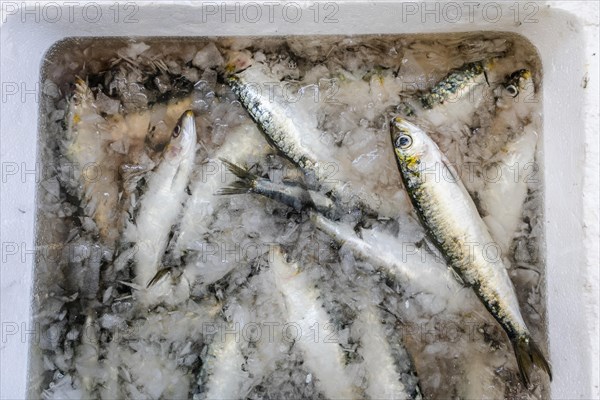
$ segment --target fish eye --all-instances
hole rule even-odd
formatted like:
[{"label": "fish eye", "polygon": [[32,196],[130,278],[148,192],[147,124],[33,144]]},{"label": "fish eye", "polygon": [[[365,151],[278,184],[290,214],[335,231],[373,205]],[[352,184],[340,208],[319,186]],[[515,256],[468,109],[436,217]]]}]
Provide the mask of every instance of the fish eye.
[{"label": "fish eye", "polygon": [[406,149],[410,147],[412,145],[413,141],[411,136],[404,134],[398,137],[396,141],[396,147],[400,148],[401,149]]},{"label": "fish eye", "polygon": [[180,134],[181,130],[181,126],[179,123],[174,129],[172,135],[173,138],[177,138]]},{"label": "fish eye", "polygon": [[519,92],[516,86],[511,84],[511,85],[506,86],[506,90],[510,96],[515,97],[517,96]]}]

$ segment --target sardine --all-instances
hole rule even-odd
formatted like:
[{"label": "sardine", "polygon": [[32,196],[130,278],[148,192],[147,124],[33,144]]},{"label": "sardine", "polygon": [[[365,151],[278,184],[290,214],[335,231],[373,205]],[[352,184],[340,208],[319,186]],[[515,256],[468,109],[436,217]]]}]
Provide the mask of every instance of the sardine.
[{"label": "sardine", "polygon": [[[397,116],[391,123],[391,136],[401,176],[412,203],[431,239],[443,254],[449,266],[453,269],[466,285],[471,286],[484,305],[506,332],[512,344],[523,382],[529,386],[532,367],[536,365],[545,371],[551,379],[551,369],[542,352],[534,341],[522,317],[514,288],[501,257],[486,256],[486,248],[495,244],[472,199],[458,177],[457,173],[435,143],[421,129]],[[440,166],[448,173],[444,176],[432,175],[432,171],[436,171]]]},{"label": "sardine", "polygon": [[305,364],[317,378],[316,386],[327,398],[344,399],[360,398],[346,370],[344,357],[339,344],[331,340],[316,339],[314,329],[323,329],[330,324],[330,320],[319,298],[319,294],[305,272],[302,272],[296,263],[288,263],[281,249],[277,247],[273,253],[270,265],[274,277],[276,289],[282,293],[288,318],[297,328],[297,344],[303,353]]},{"label": "sardine", "polygon": [[[167,244],[170,232],[181,211],[183,202],[186,195],[185,191],[194,162],[196,142],[197,141],[194,115],[192,111],[186,111],[182,116],[172,132],[171,140],[164,153],[163,158],[149,178],[147,190],[141,200],[140,210],[134,224],[127,233],[131,242],[137,243],[137,251],[135,255],[136,272],[135,283],[144,288],[153,280],[159,269],[159,265]],[[144,296],[150,302],[150,290]]]},{"label": "sardine", "polygon": [[501,246],[503,253],[508,253],[514,237],[522,222],[523,206],[527,198],[530,187],[536,185],[539,178],[536,172],[535,155],[538,139],[538,134],[533,126],[527,125],[516,139],[504,145],[502,151],[494,158],[499,158],[498,162],[489,166],[485,176],[494,176],[498,178],[486,180],[484,187],[478,192],[481,209],[487,213],[485,220],[495,241]]},{"label": "sardine", "polygon": [[487,213],[485,220],[495,241],[502,247],[503,252],[508,252],[514,236],[522,217],[522,206],[525,201],[530,184],[536,180],[535,154],[538,138],[538,120],[529,120],[536,101],[534,84],[531,72],[526,69],[520,69],[507,76],[504,82],[498,87],[495,116],[488,129],[471,137],[469,143],[469,154],[480,154],[471,166],[475,169],[469,172],[474,176],[495,177],[494,179],[485,179],[477,190],[482,213]]},{"label": "sardine", "polygon": [[537,181],[535,159],[535,154],[538,140],[537,121],[523,121],[531,115],[531,107],[536,101],[534,84],[531,72],[526,69],[520,69],[507,76],[501,87],[498,95],[496,115],[489,130],[483,137],[472,140],[472,146],[478,146],[483,154],[482,167],[484,176],[497,177],[497,179],[485,179],[485,186],[478,192],[482,210],[488,213],[486,219],[492,235],[506,253],[509,249],[522,218],[522,207],[526,199],[530,185]]},{"label": "sardine", "polygon": [[[118,222],[118,194],[119,190],[116,178],[118,174],[118,165],[108,148],[110,142],[107,132],[99,128],[106,122],[95,107],[93,94],[84,80],[78,79],[75,84],[75,90],[70,102],[67,120],[67,136],[69,141],[67,151],[67,155],[80,175],[82,183],[82,200],[87,213],[91,215],[98,229],[101,241],[111,246],[117,241],[118,235],[116,227]],[[120,158],[117,153],[116,158]]]},{"label": "sardine", "polygon": [[518,137],[523,131],[523,126],[530,123],[531,107],[536,104],[537,100],[535,96],[534,85],[531,72],[525,69],[520,69],[507,76],[505,80],[496,88],[496,100],[495,104],[496,110],[493,119],[485,130],[479,131],[470,138],[469,143],[470,153],[481,154],[480,159],[481,167],[487,167],[497,154],[499,154],[508,143]]},{"label": "sardine", "polygon": [[452,134],[455,131],[459,132],[466,125],[471,125],[478,110],[492,105],[493,97],[493,91],[488,80],[488,73],[494,71],[495,59],[485,59],[480,61],[471,62],[451,71],[430,89],[423,91],[412,97],[404,100],[396,106],[393,113],[418,120],[427,125],[445,129]]},{"label": "sardine", "polygon": [[269,98],[269,94],[260,83],[271,82],[273,79],[262,71],[256,65],[245,70],[227,77],[227,81],[233,92],[237,95],[241,102],[255,122],[261,127],[267,137],[278,150],[306,172],[312,174],[319,180],[324,180],[319,165],[318,156],[303,143],[304,128],[291,118],[292,111],[284,104]]}]

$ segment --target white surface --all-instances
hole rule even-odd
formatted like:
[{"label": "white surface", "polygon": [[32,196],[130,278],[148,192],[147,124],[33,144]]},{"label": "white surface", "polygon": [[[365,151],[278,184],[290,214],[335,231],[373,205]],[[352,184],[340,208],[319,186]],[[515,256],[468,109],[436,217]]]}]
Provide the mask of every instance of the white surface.
[{"label": "white surface", "polygon": [[[598,129],[598,3],[592,2],[517,3],[511,2],[457,2],[462,12],[460,22],[454,18],[456,9],[428,4],[426,13],[423,3],[375,2],[339,3],[333,23],[324,23],[325,16],[337,8],[330,3],[303,4],[302,17],[294,23],[297,7],[287,7],[287,22],[283,17],[283,3],[263,7],[259,22],[248,21],[256,16],[251,9],[240,9],[239,23],[234,14],[224,13],[219,2],[165,4],[157,2],[119,3],[120,13],[116,19],[112,2],[95,2],[102,5],[102,19],[94,24],[95,9],[76,6],[77,2],[53,2],[63,6],[62,15],[57,18],[56,10],[39,1],[24,7],[21,2],[2,2],[0,33],[2,101],[0,105],[1,131],[0,156],[3,168],[1,184],[1,224],[2,262],[0,276],[2,339],[0,343],[0,399],[25,399],[28,341],[33,339],[30,312],[34,236],[35,176],[23,173],[36,167],[37,95],[31,93],[38,83],[43,54],[57,41],[70,36],[174,36],[399,33],[495,30],[518,32],[528,38],[539,50],[544,70],[543,95],[544,128],[543,132],[544,174],[546,181],[547,259],[550,357],[555,373],[552,389],[552,398],[599,398],[598,365],[598,225],[599,192]],[[133,23],[124,23],[125,16],[136,10]],[[515,4],[519,7],[521,24],[515,24]],[[496,5],[501,5],[501,17],[495,22]],[[19,248],[16,255],[9,254],[13,242]],[[18,168],[16,176],[4,174],[13,167]],[[532,11],[537,22],[524,22]],[[586,90],[581,86],[585,75],[589,78]],[[125,4],[135,4],[137,8],[124,9]],[[320,12],[315,23],[315,6]],[[19,92],[11,94],[16,86]]]}]

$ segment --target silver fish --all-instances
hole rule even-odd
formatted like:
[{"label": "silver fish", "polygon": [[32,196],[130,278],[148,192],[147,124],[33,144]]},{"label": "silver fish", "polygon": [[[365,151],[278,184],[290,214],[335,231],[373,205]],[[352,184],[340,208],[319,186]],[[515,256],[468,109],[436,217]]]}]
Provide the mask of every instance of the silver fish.
[{"label": "silver fish", "polygon": [[[464,283],[472,288],[488,310],[505,330],[512,344],[523,382],[529,386],[532,367],[536,365],[545,371],[551,379],[551,369],[542,352],[533,340],[521,314],[516,294],[501,257],[491,257],[486,255],[482,248],[494,244],[487,227],[481,218],[473,201],[453,168],[444,155],[423,130],[397,116],[391,123],[391,136],[401,176],[412,203],[431,239],[444,255],[448,264],[460,277]],[[440,179],[436,179],[436,175],[431,175],[439,166],[448,173]]]},{"label": "silver fish", "polygon": [[[133,225],[129,226],[125,233],[129,240],[137,244],[138,250],[135,255],[136,271],[135,283],[140,286],[151,288],[162,276],[155,276],[160,270],[160,262],[168,242],[170,231],[176,222],[186,196],[185,189],[188,184],[195,158],[196,136],[195,118],[193,111],[187,110],[180,118],[171,135],[171,139],[164,153],[161,161],[148,179],[148,188],[141,200],[140,210]],[[140,299],[144,302],[153,302],[156,298],[156,293],[146,290]]]},{"label": "silver fish", "polygon": [[[98,228],[101,241],[112,248],[116,245],[123,222],[123,212],[130,206],[132,189],[137,181],[131,177],[140,177],[155,158],[154,154],[159,152],[170,139],[170,133],[167,128],[174,125],[179,117],[191,105],[191,97],[164,104],[157,103],[147,110],[136,112],[106,116],[100,112],[99,101],[86,82],[78,78],[75,82],[75,89],[69,104],[67,119],[67,144],[66,155],[73,164],[81,180],[82,188],[81,199],[86,211],[93,219]],[[94,171],[102,172],[92,178],[85,172],[95,165]]]},{"label": "silver fish", "polygon": [[[253,75],[248,75],[251,71],[245,70],[227,77],[227,81],[233,92],[237,95],[241,102],[255,122],[260,126],[268,140],[283,154],[306,172],[314,175],[317,180],[322,179],[317,156],[303,144],[302,131],[289,116],[289,110],[283,105],[270,99],[268,94],[256,83]],[[266,83],[272,78],[261,73],[256,67],[252,72],[260,75]]]}]

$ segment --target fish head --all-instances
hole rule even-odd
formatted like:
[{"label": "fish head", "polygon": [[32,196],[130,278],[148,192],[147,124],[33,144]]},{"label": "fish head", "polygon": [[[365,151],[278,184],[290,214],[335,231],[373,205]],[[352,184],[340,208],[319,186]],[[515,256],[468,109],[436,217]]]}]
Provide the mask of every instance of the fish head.
[{"label": "fish head", "polygon": [[533,85],[532,74],[530,70],[526,69],[521,69],[516,71],[509,75],[503,84],[503,95],[512,98],[516,98],[525,94],[529,92],[533,93]]},{"label": "fish head", "polygon": [[187,153],[195,150],[196,137],[195,116],[192,110],[186,110],[181,116],[172,131],[170,141],[165,152],[165,160],[178,160]]},{"label": "fish head", "polygon": [[417,126],[400,117],[394,117],[391,122],[391,136],[395,154],[399,164],[402,170],[408,172],[412,171],[418,173],[421,164],[428,153],[430,147],[432,142],[425,133]]}]

